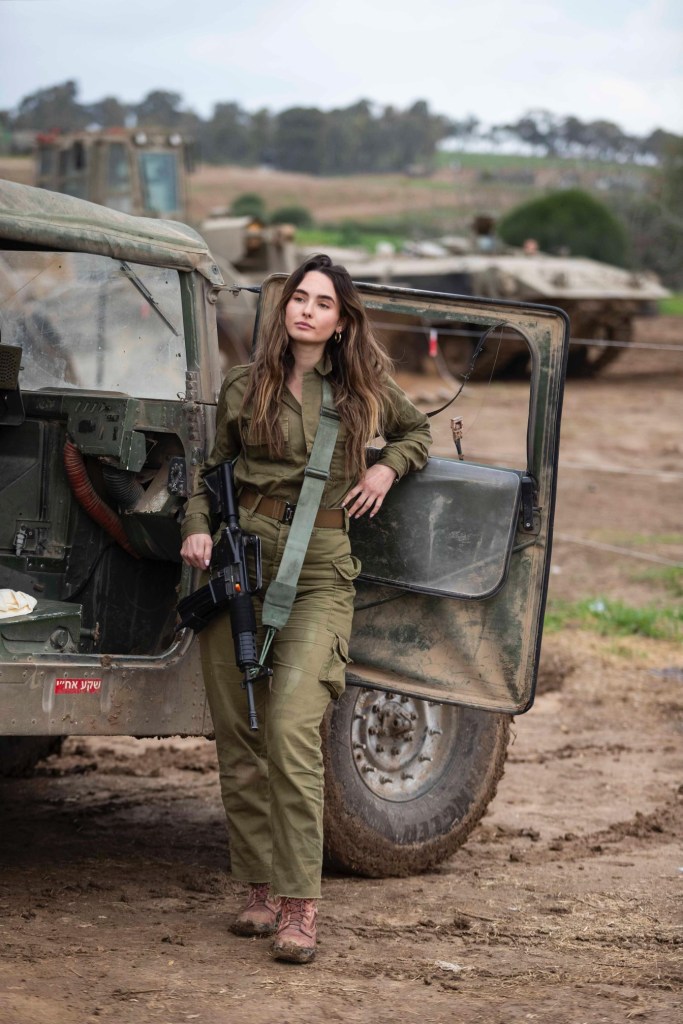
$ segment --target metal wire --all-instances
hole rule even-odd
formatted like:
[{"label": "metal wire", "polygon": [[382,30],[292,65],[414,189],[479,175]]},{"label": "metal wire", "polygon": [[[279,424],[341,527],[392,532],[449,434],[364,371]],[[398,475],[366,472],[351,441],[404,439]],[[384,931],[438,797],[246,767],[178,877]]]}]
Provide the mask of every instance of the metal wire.
[{"label": "metal wire", "polygon": [[[664,343],[655,343],[633,342],[603,339],[579,338],[570,336],[570,344],[600,347],[611,347],[678,352],[683,352],[683,345],[671,345]],[[428,324],[397,324],[379,321],[372,321],[372,326],[379,330],[386,330],[410,333],[423,332],[426,336],[433,327]],[[459,337],[468,338],[474,341],[480,337],[478,332],[470,330],[437,327],[438,334],[449,337]],[[510,328],[512,333],[516,333],[514,328]]]},{"label": "metal wire", "polygon": [[572,535],[554,532],[554,540],[566,543],[571,543],[590,548],[628,556],[646,561],[671,567],[683,569],[683,562],[679,562],[653,555],[618,546],[576,537]]}]

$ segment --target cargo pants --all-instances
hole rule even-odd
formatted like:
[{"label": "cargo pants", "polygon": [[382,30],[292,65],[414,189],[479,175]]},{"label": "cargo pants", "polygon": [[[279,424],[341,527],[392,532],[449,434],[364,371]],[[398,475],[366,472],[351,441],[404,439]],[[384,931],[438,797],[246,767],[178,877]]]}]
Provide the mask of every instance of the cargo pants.
[{"label": "cargo pants", "polygon": [[[275,894],[297,898],[319,898],[323,843],[323,762],[319,727],[330,699],[337,699],[343,691],[353,613],[354,582],[361,565],[351,554],[347,528],[314,528],[300,575],[295,602],[287,625],[275,637],[268,660],[273,676],[253,683],[260,731],[250,731],[242,675],[235,663],[229,616],[225,611],[199,634],[204,680],[216,736],[221,792],[229,827],[233,878],[255,883],[269,882]],[[291,527],[242,507],[240,514],[241,529],[261,536],[263,567],[263,592],[276,574]],[[261,626],[261,601],[255,597],[260,651],[265,631]]]}]

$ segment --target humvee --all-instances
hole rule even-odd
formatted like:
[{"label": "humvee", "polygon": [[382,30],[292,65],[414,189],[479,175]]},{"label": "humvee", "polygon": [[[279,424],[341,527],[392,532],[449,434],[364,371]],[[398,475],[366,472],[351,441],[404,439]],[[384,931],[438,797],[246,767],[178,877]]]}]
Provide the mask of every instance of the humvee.
[{"label": "humvee", "polygon": [[[224,281],[203,238],[179,223],[133,217],[73,197],[0,181],[0,588],[23,595],[26,611],[0,618],[0,759],[5,772],[27,766],[68,736],[211,736],[212,726],[201,678],[197,644],[189,631],[175,632],[176,606],[199,582],[179,558],[179,526],[185,501],[212,442],[220,378],[215,308]],[[549,569],[562,395],[567,353],[567,316],[553,308],[443,295],[380,285],[360,285],[370,318],[471,325],[524,339],[530,354],[532,384],[516,463],[437,458],[393,488],[378,518],[353,524],[352,545],[362,561],[346,693],[330,707],[322,729],[326,769],[325,849],[329,864],[373,876],[425,870],[453,852],[483,815],[502,771],[511,716],[532,706]],[[259,297],[261,315],[275,303],[285,276],[275,274],[264,280]]]}]

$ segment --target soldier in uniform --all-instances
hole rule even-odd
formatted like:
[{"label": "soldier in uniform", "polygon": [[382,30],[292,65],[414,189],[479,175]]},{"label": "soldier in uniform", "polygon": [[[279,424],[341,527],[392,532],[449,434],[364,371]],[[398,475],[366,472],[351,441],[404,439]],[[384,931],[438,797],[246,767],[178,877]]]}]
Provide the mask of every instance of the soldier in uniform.
[{"label": "soldier in uniform", "polygon": [[[222,796],[229,825],[232,875],[249,884],[248,898],[231,929],[239,935],[274,935],[271,951],[276,958],[305,964],[315,956],[317,904],[320,893],[323,844],[323,766],[319,728],[327,703],[343,693],[353,611],[354,581],[361,567],[351,551],[348,532],[349,517],[376,516],[390,487],[405,474],[426,464],[431,437],[427,418],[414,407],[389,375],[390,360],[374,337],[359,294],[346,270],[323,255],[309,258],[288,279],[252,363],[229,370],[219,395],[215,444],[204,470],[233,459],[242,528],[262,538],[264,592],[276,573],[290,532],[291,507],[296,505],[320,417],[323,377],[329,379],[340,424],[328,478],[306,553],[291,614],[273,642],[270,681],[254,683],[260,731],[249,730],[227,613],[216,617],[200,635],[203,673],[216,735]],[[187,564],[206,571],[211,561],[212,541],[208,495],[201,478],[182,521],[182,556]],[[386,442],[376,463],[366,464],[366,445],[380,435]]]}]

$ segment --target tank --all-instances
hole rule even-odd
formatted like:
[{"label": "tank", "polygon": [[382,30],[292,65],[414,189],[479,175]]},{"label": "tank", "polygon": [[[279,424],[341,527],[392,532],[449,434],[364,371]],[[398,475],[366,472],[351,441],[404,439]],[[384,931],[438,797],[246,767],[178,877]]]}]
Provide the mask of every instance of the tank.
[{"label": "tank", "polygon": [[[413,246],[412,252],[366,257],[357,251],[338,254],[356,280],[397,285],[459,295],[537,303],[562,308],[570,317],[572,345],[569,352],[568,373],[575,376],[594,375],[618,358],[633,336],[633,318],[655,314],[657,301],[670,294],[652,274],[631,271],[583,257],[549,255],[539,251],[532,241],[522,249],[502,249],[493,237],[484,234],[473,243],[464,238],[449,238]],[[456,333],[438,324],[415,324],[421,328],[406,338],[386,323],[384,341],[397,364],[416,371],[424,367],[431,333],[433,356],[434,340],[450,373],[462,374],[469,366],[482,330],[475,324]],[[495,362],[499,370],[524,371],[528,363],[528,348],[508,337],[504,346],[496,346],[493,338],[476,362],[476,374],[490,373]]]}]

